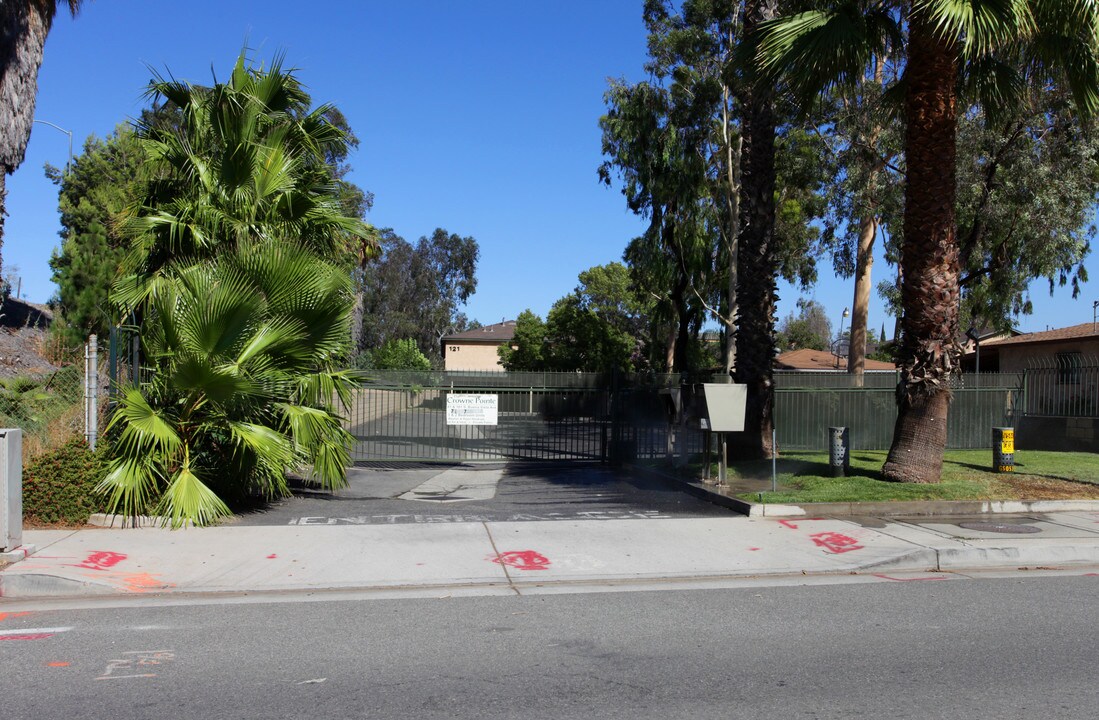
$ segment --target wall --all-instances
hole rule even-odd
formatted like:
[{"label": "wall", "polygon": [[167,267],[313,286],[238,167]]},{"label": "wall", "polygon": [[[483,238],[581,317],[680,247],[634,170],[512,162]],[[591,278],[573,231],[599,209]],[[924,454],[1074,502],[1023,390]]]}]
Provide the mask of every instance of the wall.
[{"label": "wall", "polygon": [[444,348],[445,358],[445,370],[450,371],[460,370],[467,371],[504,370],[501,366],[496,344],[474,343],[465,343],[461,341],[447,343]]}]

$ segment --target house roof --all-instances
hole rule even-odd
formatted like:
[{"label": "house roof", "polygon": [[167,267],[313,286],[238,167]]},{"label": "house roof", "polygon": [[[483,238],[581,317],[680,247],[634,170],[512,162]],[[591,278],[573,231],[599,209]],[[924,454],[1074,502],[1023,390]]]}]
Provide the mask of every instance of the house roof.
[{"label": "house roof", "polygon": [[[775,369],[798,370],[847,370],[846,358],[839,358],[837,363],[837,356],[829,352],[809,349],[799,349],[780,354],[775,358],[774,365]],[[874,360],[867,358],[864,366],[865,370],[896,370],[895,364]]]},{"label": "house roof", "polygon": [[982,342],[982,347],[997,347],[1018,345],[1034,343],[1051,342],[1082,339],[1099,339],[1099,325],[1092,323],[1084,323],[1067,327],[1038,332],[1023,334],[1013,337]]},{"label": "house roof", "polygon": [[512,320],[454,334],[445,336],[444,342],[450,342],[454,341],[490,343],[496,345],[509,341],[514,337],[516,321]]}]

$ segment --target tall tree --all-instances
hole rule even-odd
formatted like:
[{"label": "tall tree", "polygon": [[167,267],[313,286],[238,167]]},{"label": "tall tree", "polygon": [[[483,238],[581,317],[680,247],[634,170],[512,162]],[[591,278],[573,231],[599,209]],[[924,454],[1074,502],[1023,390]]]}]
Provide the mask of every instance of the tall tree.
[{"label": "tall tree", "polygon": [[[33,123],[37,92],[37,77],[43,56],[44,45],[60,4],[55,0],[6,0],[0,4],[0,250],[2,250],[4,221],[6,214],[6,180],[23,162]],[[82,4],[82,0],[68,0],[67,5],[74,18]]]},{"label": "tall tree", "polygon": [[1092,3],[1033,0],[1000,3],[977,0],[913,0],[909,2],[831,2],[826,9],[801,13],[765,26],[760,53],[765,66],[785,69],[787,79],[806,98],[836,83],[852,83],[874,59],[903,44],[906,181],[901,269],[902,334],[899,352],[901,379],[898,389],[898,414],[893,443],[882,472],[886,479],[909,482],[937,482],[940,478],[950,394],[948,379],[959,369],[958,318],[960,299],[960,257],[955,212],[958,94],[961,77],[973,79],[981,106],[996,112],[1011,104],[1024,86],[1063,83],[1086,114],[1099,110],[1099,7]]},{"label": "tall tree", "polygon": [[476,267],[480,252],[476,240],[437,228],[431,235],[422,237],[413,245],[388,229],[380,232],[380,254],[377,260],[364,267],[358,278],[362,309],[361,330],[358,351],[377,349],[390,340],[413,338],[422,353],[435,363],[442,362],[440,338],[446,334],[467,329],[469,322],[461,309],[476,290]]},{"label": "tall tree", "polygon": [[[737,364],[735,376],[737,382],[748,385],[743,452],[747,457],[764,457],[772,453],[773,417],[773,369],[777,266],[774,239],[775,211],[775,118],[773,92],[769,79],[756,75],[750,68],[742,95],[744,145],[741,176],[740,267],[738,274],[739,323],[737,337]],[[744,31],[750,38],[763,23],[773,18],[777,9],[777,0],[746,0]]]},{"label": "tall tree", "polygon": [[51,330],[69,344],[80,345],[92,332],[103,336],[118,319],[115,310],[107,301],[109,289],[118,276],[128,242],[126,224],[140,191],[139,177],[146,160],[144,150],[130,125],[121,125],[108,137],[102,140],[91,136],[85,143],[83,151],[71,164],[67,172],[47,165],[47,175],[59,188],[59,199],[61,247],[51,257],[52,280],[58,285],[55,320]]},{"label": "tall tree", "polygon": [[816,300],[802,298],[797,301],[798,312],[796,316],[792,311],[783,321],[778,330],[778,347],[781,352],[800,349],[827,350],[832,330],[830,321],[823,307]]}]

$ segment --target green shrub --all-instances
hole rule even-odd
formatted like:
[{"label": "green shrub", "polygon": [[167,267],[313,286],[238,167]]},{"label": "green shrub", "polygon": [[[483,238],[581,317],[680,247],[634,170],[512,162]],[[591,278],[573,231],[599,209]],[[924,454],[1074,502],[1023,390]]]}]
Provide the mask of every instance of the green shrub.
[{"label": "green shrub", "polygon": [[84,439],[76,438],[58,448],[35,457],[24,469],[22,498],[24,519],[29,522],[46,523],[85,523],[91,513],[106,511],[106,498],[95,493],[96,486],[107,474],[107,457],[102,448],[97,452],[90,451]]}]

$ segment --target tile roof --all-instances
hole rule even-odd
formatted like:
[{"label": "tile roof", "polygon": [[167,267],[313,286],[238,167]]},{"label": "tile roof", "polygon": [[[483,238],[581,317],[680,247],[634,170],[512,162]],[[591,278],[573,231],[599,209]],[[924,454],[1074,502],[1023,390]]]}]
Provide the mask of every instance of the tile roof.
[{"label": "tile roof", "polygon": [[444,342],[458,341],[473,342],[481,342],[499,344],[510,340],[514,337],[516,321],[512,320],[454,334],[445,336]]},{"label": "tile roof", "polygon": [[1023,334],[1013,337],[982,342],[982,347],[999,347],[1007,345],[1016,345],[1032,343],[1049,342],[1091,338],[1099,338],[1099,325],[1092,323],[1083,323],[1077,325],[1044,331]]},{"label": "tile roof", "polygon": [[[775,358],[774,365],[775,369],[796,370],[847,370],[846,358],[839,358],[837,363],[837,357],[830,352],[808,349],[799,349],[780,354]],[[895,364],[874,360],[867,358],[865,362],[864,370],[896,370]]]}]

